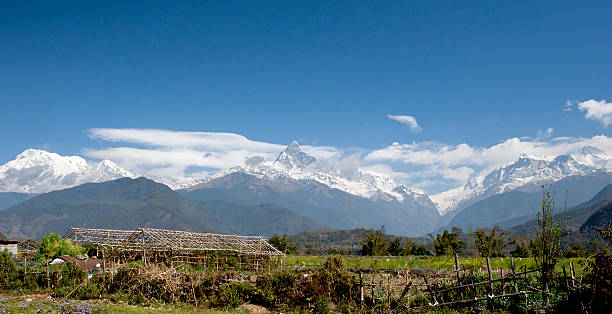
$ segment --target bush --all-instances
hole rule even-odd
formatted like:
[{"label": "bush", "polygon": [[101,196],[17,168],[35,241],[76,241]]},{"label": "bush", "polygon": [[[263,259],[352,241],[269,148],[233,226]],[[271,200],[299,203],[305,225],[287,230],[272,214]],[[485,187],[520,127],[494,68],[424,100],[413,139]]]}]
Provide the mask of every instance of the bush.
[{"label": "bush", "polygon": [[318,298],[314,306],[313,313],[324,314],[326,314],[330,312],[329,301],[327,298]]},{"label": "bush", "polygon": [[14,282],[17,275],[15,265],[11,258],[10,254],[3,250],[0,254],[0,291],[2,290],[7,291],[13,288]]}]

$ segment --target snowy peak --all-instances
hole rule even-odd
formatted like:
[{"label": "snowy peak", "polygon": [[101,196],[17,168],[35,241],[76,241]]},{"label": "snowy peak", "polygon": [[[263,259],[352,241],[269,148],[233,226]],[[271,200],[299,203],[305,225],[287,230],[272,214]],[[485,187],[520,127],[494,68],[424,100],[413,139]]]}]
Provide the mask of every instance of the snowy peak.
[{"label": "snowy peak", "polygon": [[612,156],[607,155],[604,151],[592,146],[586,146],[581,149],[579,153],[571,155],[575,160],[583,164],[602,169],[607,169],[608,171],[612,171]]},{"label": "snowy peak", "polygon": [[97,163],[89,163],[80,156],[62,156],[58,154],[35,149],[28,149],[17,156],[15,160],[10,161],[0,167],[0,192],[41,193],[62,189],[89,182],[101,182],[123,177],[135,177],[132,173],[107,160]]},{"label": "snowy peak", "polygon": [[300,149],[299,145],[296,141],[292,141],[279,155],[274,162],[281,165],[285,168],[290,170],[298,168],[303,169],[317,160],[315,158],[305,153]]},{"label": "snowy peak", "polygon": [[528,184],[537,186],[541,184],[552,183],[571,176],[583,176],[590,175],[605,169],[609,161],[605,153],[594,147],[583,147],[577,155],[561,155],[553,157],[547,156],[536,156],[521,154],[516,162],[494,170],[484,177],[480,176],[471,178],[465,186],[446,191],[432,196],[441,213],[469,205],[470,200],[475,201],[491,195],[512,191]]}]

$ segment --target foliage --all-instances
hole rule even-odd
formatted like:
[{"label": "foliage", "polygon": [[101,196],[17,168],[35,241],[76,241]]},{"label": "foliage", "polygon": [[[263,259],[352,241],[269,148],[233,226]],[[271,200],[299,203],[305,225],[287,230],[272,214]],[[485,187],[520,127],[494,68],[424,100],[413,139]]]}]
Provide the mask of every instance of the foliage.
[{"label": "foliage", "polygon": [[10,289],[15,277],[15,265],[13,262],[9,253],[3,250],[0,254],[0,291],[4,290],[5,291]]},{"label": "foliage", "polygon": [[[54,295],[57,297],[63,297],[70,293],[82,284],[85,279],[86,275],[84,271],[73,263],[67,262],[62,265],[61,277],[59,281],[57,286],[54,291]],[[77,297],[78,293],[73,296]]]},{"label": "foliage", "polygon": [[68,255],[73,256],[81,254],[85,251],[80,245],[71,244],[73,243],[68,239],[63,239],[59,234],[55,233],[50,233],[45,235],[42,240],[35,257],[38,260],[42,262],[49,262],[55,258],[62,255]]},{"label": "foliage", "polygon": [[313,313],[322,314],[326,314],[330,312],[329,301],[327,298],[321,297],[322,298],[318,298],[314,306]]},{"label": "foliage", "polygon": [[564,252],[564,257],[570,258],[575,257],[582,257],[585,255],[584,252],[583,246],[579,244],[575,244],[570,247]]},{"label": "foliage", "polygon": [[387,245],[387,236],[383,225],[381,228],[374,231],[370,231],[366,233],[365,239],[361,240],[362,248],[361,252],[363,256],[383,256],[388,254]]},{"label": "foliage", "polygon": [[607,241],[612,242],[612,221],[610,221],[602,228],[598,229],[599,231],[602,235]]},{"label": "foliage", "polygon": [[526,258],[530,256],[531,255],[530,250],[525,237],[516,237],[512,239],[512,241],[515,247],[515,249],[511,251],[511,255],[514,257]]},{"label": "foliage", "polygon": [[481,229],[476,230],[474,234],[475,238],[476,246],[481,256],[486,257],[499,257],[503,256],[502,251],[506,245],[503,240],[502,235],[506,233],[500,231],[499,226],[495,225],[490,232],[488,236],[486,231]]},{"label": "foliage", "polygon": [[402,238],[386,234],[384,227],[383,225],[380,229],[366,231],[363,238],[360,242],[362,246],[361,253],[362,256],[389,256],[426,255],[430,255],[429,251],[426,246],[422,245],[420,246],[416,244],[410,239],[406,239],[403,246],[402,243]]},{"label": "foliage", "polygon": [[388,250],[388,254],[393,256],[397,256],[401,255],[403,250],[401,242],[399,238],[395,238],[389,242],[387,252]]},{"label": "foliage", "polygon": [[438,234],[435,239],[431,234],[430,236],[434,242],[434,249],[437,256],[444,255],[451,255],[455,253],[460,253],[462,248],[465,246],[464,242],[458,240],[458,234],[457,229],[449,233],[448,230],[445,230],[442,235]]},{"label": "foliage", "polygon": [[281,238],[278,234],[274,234],[269,240],[269,243],[280,251],[286,254],[297,254],[298,250],[297,245],[293,242],[289,241],[287,235],[283,235]]},{"label": "foliage", "polygon": [[543,191],[541,204],[542,208],[541,213],[537,214],[538,228],[538,233],[535,240],[531,242],[531,245],[537,267],[541,269],[542,278],[541,278],[543,286],[546,286],[552,278],[555,265],[562,254],[562,244],[563,228],[555,221],[554,214],[554,198],[546,188],[542,186]]}]

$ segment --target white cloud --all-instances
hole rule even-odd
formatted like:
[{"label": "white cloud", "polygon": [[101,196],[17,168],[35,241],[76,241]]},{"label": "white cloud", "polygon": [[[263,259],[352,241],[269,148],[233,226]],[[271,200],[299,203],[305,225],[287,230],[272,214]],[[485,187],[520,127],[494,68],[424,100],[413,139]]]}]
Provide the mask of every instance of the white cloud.
[{"label": "white cloud", "polygon": [[606,128],[612,123],[612,103],[607,102],[604,100],[597,101],[592,99],[586,101],[578,103],[578,109],[581,111],[586,111],[585,118],[587,119],[600,121]]},{"label": "white cloud", "polygon": [[413,132],[418,133],[422,131],[422,129],[418,124],[415,117],[408,115],[387,115],[388,118],[396,121],[409,126],[410,130]]},{"label": "white cloud", "polygon": [[[487,147],[474,147],[464,143],[456,145],[451,145],[433,142],[423,142],[408,144],[397,144],[373,151],[366,155],[364,159],[370,162],[387,163],[391,162],[400,163],[411,168],[411,176],[408,181],[415,182],[411,179],[435,180],[441,178],[452,181],[456,184],[464,184],[471,175],[484,175],[499,167],[516,161],[521,153],[544,156],[557,156],[563,154],[576,154],[583,146],[594,146],[612,156],[612,139],[604,135],[600,135],[589,138],[579,138],[563,137],[543,139],[537,138],[533,140],[517,138],[510,138],[498,144]],[[542,135],[552,134],[552,131],[542,131]]]},{"label": "white cloud", "polygon": [[[269,160],[274,159],[287,145],[282,145],[251,140],[239,134],[214,132],[192,132],[150,129],[120,129],[99,128],[89,130],[89,138],[122,144],[117,147],[111,147],[99,149],[85,149],[84,154],[92,158],[113,160],[123,166],[137,171],[154,175],[173,176],[184,176],[190,167],[206,168],[211,171],[228,168],[244,164],[249,158],[257,157]],[[329,146],[318,146],[302,145],[302,150],[318,159],[329,158],[342,153],[337,149]]]},{"label": "white cloud", "polygon": [[[545,156],[554,156],[578,153],[583,146],[593,146],[612,156],[612,138],[602,135],[594,136],[590,138],[552,137],[554,130],[550,128],[538,132],[537,138],[510,138],[491,146],[485,147],[473,146],[467,143],[453,145],[436,142],[415,142],[408,144],[394,143],[386,147],[368,152],[357,149],[348,154],[334,147],[301,145],[304,151],[318,159],[311,168],[334,172],[348,178],[358,175],[357,169],[367,170],[388,174],[398,182],[414,187],[431,188],[430,193],[464,184],[471,176],[484,175],[496,168],[516,161],[521,153]],[[162,130],[130,129],[92,129],[89,133],[91,138],[110,142],[112,147],[97,149],[85,149],[84,155],[98,159],[108,159],[139,173],[163,176],[202,176],[208,173],[244,164],[251,158],[267,160],[273,160],[286,145],[255,141],[238,134],[207,132],[185,132]]]},{"label": "white cloud", "polygon": [[552,128],[548,128],[544,130],[538,130],[537,133],[537,139],[549,139],[552,135],[554,131],[554,129]]}]

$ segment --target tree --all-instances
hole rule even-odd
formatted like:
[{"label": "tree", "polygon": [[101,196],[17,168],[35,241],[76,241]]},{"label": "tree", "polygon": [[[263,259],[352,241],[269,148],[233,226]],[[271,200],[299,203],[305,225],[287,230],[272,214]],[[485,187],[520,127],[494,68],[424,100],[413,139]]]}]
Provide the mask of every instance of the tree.
[{"label": "tree", "polygon": [[431,254],[428,248],[424,245],[415,245],[411,248],[410,255],[421,256],[427,256],[431,255]]},{"label": "tree", "polygon": [[525,258],[530,256],[530,251],[527,243],[525,237],[516,237],[512,239],[514,246],[515,244],[515,249],[511,251],[511,256]]},{"label": "tree", "polygon": [[579,257],[583,257],[584,255],[584,250],[581,244],[575,244],[573,245],[565,251],[564,255],[566,258]]},{"label": "tree", "polygon": [[0,254],[0,291],[5,290],[9,290],[11,285],[14,281],[16,274],[16,269],[14,264],[9,253],[3,250]]},{"label": "tree", "polygon": [[554,199],[549,190],[542,186],[543,195],[541,204],[542,208],[541,212],[537,214],[538,228],[538,233],[536,238],[532,243],[532,250],[534,254],[534,260],[536,264],[541,270],[542,277],[541,279],[543,286],[547,286],[552,278],[555,265],[562,254],[562,235],[563,229],[555,219],[554,214]]},{"label": "tree", "polygon": [[43,238],[36,254],[36,259],[42,262],[49,262],[55,258],[62,255],[68,255],[73,256],[81,254],[85,251],[80,245],[71,244],[73,243],[68,239],[63,239],[59,234],[55,233],[49,233],[43,237]]},{"label": "tree", "polygon": [[403,248],[399,237],[397,237],[395,238],[389,242],[388,249],[388,253],[393,256],[398,256],[402,255]]},{"label": "tree", "polygon": [[499,257],[503,256],[502,251],[506,244],[504,242],[502,237],[506,232],[499,232],[499,226],[495,225],[488,235],[485,230],[479,229],[474,232],[476,246],[481,256],[486,257]]},{"label": "tree", "polygon": [[283,235],[281,238],[278,234],[274,234],[269,240],[269,243],[280,251],[286,254],[296,254],[298,253],[297,246],[294,242],[289,241],[287,235]]},{"label": "tree", "polygon": [[361,241],[362,247],[362,252],[361,252],[363,256],[378,256],[387,255],[388,251],[387,250],[386,236],[384,226],[381,226],[381,228],[377,230],[373,231],[367,231],[365,238]]},{"label": "tree", "polygon": [[430,236],[434,242],[434,249],[437,255],[451,255],[455,253],[459,253],[464,246],[464,242],[458,240],[458,232],[448,232],[448,230],[445,230],[442,235],[438,234],[435,239],[430,233],[429,237]]}]

